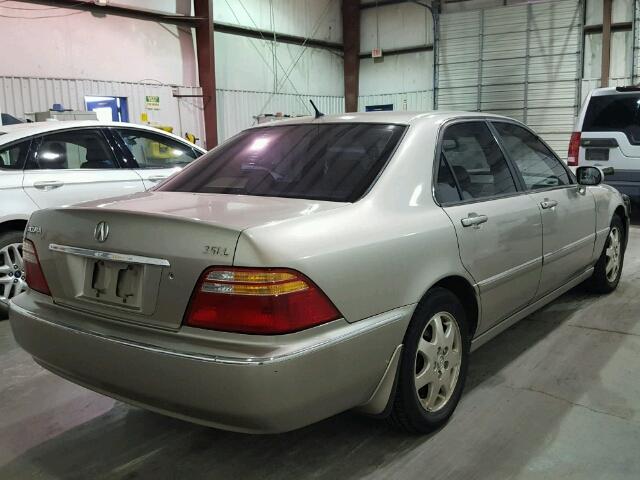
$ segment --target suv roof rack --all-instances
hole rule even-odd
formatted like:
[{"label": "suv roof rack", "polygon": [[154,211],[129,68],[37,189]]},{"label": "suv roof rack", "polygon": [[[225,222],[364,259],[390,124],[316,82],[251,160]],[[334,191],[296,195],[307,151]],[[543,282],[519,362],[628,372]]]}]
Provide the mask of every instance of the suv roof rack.
[{"label": "suv roof rack", "polygon": [[616,91],[621,92],[631,92],[640,91],[640,85],[634,85],[630,86],[620,86],[616,87]]}]

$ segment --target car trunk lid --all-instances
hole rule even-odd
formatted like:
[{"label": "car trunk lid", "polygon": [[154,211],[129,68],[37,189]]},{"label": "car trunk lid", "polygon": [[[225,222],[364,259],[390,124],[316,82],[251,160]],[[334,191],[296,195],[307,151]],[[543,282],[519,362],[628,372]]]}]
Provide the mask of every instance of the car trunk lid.
[{"label": "car trunk lid", "polygon": [[[166,329],[179,329],[196,281],[204,269],[213,265],[221,266],[232,265],[238,238],[243,229],[266,223],[284,220],[307,214],[316,206],[316,210],[323,209],[317,203],[298,200],[160,192],[139,194],[117,200],[107,200],[52,210],[36,212],[30,222],[29,239],[34,242],[55,303],[102,316],[108,320],[129,322]],[[327,204],[324,208],[334,208],[340,204]]]}]

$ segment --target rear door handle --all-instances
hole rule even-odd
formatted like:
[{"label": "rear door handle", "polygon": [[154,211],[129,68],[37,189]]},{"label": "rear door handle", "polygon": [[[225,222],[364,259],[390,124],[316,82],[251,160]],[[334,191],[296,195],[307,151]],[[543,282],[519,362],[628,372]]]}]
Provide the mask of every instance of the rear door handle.
[{"label": "rear door handle", "polygon": [[50,190],[58,188],[64,185],[64,182],[60,181],[38,181],[33,183],[34,187],[34,188],[42,190]]},{"label": "rear door handle", "polygon": [[488,221],[488,217],[485,215],[479,215],[474,213],[470,213],[466,218],[461,219],[461,224],[462,222],[463,227],[469,227],[473,226],[475,228],[479,228],[479,225]]},{"label": "rear door handle", "polygon": [[548,209],[556,207],[558,204],[559,203],[555,200],[545,199],[544,201],[540,202],[540,204],[541,208],[546,209]]},{"label": "rear door handle", "polygon": [[160,175],[156,176],[152,176],[148,177],[148,180],[152,182],[158,182],[163,180],[167,178],[169,176],[165,176]]}]

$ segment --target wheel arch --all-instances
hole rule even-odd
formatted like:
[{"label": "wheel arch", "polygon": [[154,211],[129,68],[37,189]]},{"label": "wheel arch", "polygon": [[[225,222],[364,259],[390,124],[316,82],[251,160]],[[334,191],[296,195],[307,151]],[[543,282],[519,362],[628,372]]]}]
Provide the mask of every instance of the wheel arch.
[{"label": "wheel arch", "polygon": [[466,314],[469,327],[469,333],[471,340],[474,337],[478,327],[480,315],[480,306],[479,297],[477,291],[467,278],[459,275],[450,275],[439,280],[431,286],[423,296],[423,300],[428,295],[432,288],[437,287],[445,288],[453,293],[459,299],[462,304]]},{"label": "wheel arch", "polygon": [[29,219],[22,219],[14,219],[6,221],[0,223],[0,235],[11,231],[24,231],[27,225]]},{"label": "wheel arch", "polygon": [[622,205],[618,205],[614,211],[613,216],[619,216],[622,221],[623,226],[624,230],[624,243],[625,249],[628,243],[629,231],[629,220],[626,209]]}]

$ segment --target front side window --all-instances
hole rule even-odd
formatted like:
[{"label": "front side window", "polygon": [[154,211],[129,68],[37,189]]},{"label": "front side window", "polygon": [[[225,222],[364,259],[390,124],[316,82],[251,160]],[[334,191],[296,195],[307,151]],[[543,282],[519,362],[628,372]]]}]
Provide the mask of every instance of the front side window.
[{"label": "front side window", "polygon": [[[484,122],[465,122],[454,124],[446,128],[442,140],[442,156],[450,168],[449,174],[444,171],[444,175],[455,175],[459,195],[463,201],[493,197],[509,194],[517,191],[516,184],[503,155],[490,130]],[[443,198],[437,198],[442,203],[449,203]],[[446,180],[441,183],[452,183]]]},{"label": "front side window", "polygon": [[507,153],[520,173],[528,190],[535,190],[571,184],[569,177],[565,168],[550,150],[533,134],[516,124],[497,122],[493,124],[500,136]]},{"label": "front side window", "polygon": [[76,130],[50,134],[43,137],[36,153],[29,163],[28,168],[33,169],[107,169],[118,168],[112,152],[104,137],[98,130]]},{"label": "front side window", "polygon": [[627,94],[592,96],[585,115],[582,131],[587,132],[623,132],[627,137],[630,143],[636,145],[640,144],[640,94],[635,93],[625,93]]},{"label": "front side window", "polygon": [[304,124],[275,126],[250,130],[243,132],[220,147],[206,154],[195,164],[158,187],[162,191],[173,191],[283,197],[349,202],[359,199],[371,185],[386,163],[404,132],[405,126],[385,124]]},{"label": "front side window", "polygon": [[118,129],[118,132],[140,168],[170,168],[187,165],[194,160],[198,156],[191,147],[173,139],[145,131],[132,129]]},{"label": "front side window", "polygon": [[8,147],[0,147],[0,169],[10,169],[12,170],[21,169],[25,157],[29,146],[30,141],[26,141],[12,145]]}]

